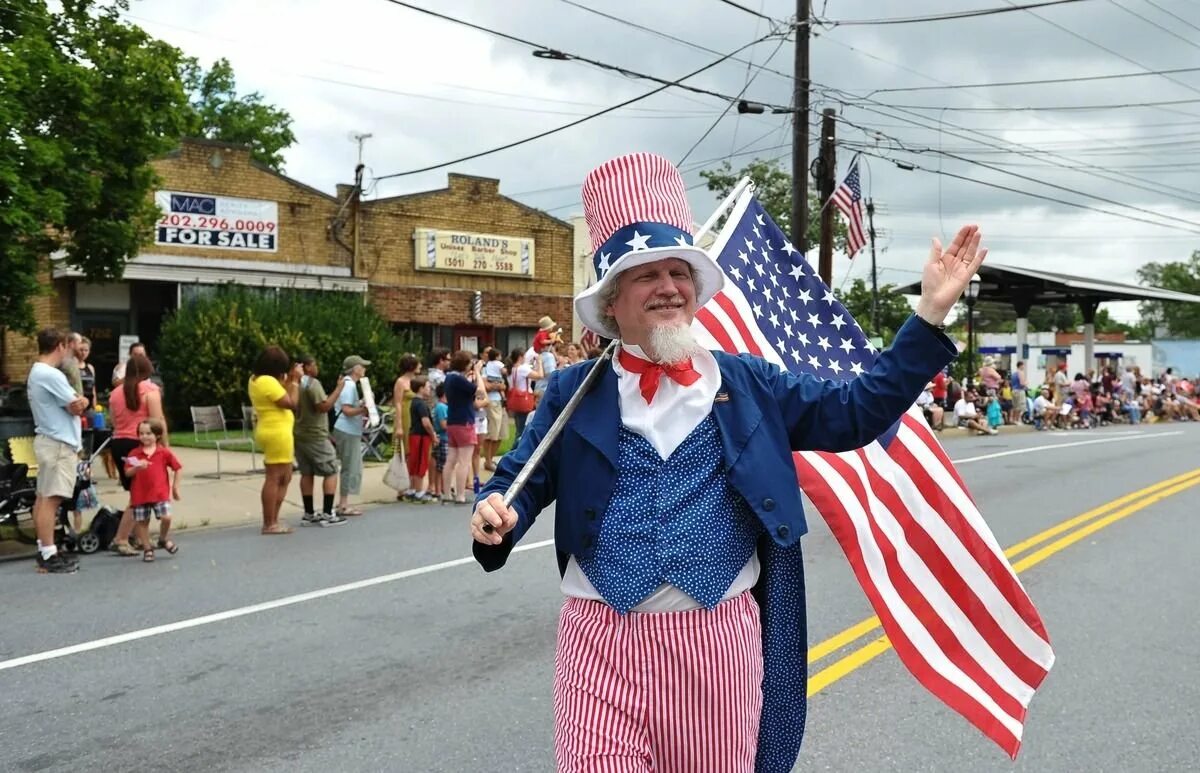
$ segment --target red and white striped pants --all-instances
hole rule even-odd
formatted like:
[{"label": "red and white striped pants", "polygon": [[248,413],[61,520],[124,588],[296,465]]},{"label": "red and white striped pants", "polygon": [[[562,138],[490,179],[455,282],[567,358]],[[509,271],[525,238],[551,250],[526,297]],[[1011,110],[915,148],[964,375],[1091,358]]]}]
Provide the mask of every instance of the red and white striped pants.
[{"label": "red and white striped pants", "polygon": [[559,771],[574,773],[671,773],[689,771],[708,773],[740,773],[753,771],[762,702],[761,686],[763,671],[759,609],[751,593],[746,592],[711,609],[663,613],[629,613],[623,617],[602,602],[568,598],[562,608],[558,632],[554,696],[556,762]]}]

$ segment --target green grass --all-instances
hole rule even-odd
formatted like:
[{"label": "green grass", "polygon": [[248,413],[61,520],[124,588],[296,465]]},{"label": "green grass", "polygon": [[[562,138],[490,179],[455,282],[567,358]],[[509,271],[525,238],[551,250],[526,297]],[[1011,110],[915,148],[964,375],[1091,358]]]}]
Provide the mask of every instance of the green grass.
[{"label": "green grass", "polygon": [[[232,440],[244,438],[248,441],[250,436],[236,431],[230,431],[226,436],[219,432],[198,433],[192,432],[172,431],[169,436],[171,444],[178,447],[202,449],[216,449],[215,441],[222,440]],[[223,450],[237,451],[242,449],[232,443],[223,446]],[[244,450],[249,450],[249,443],[245,442]]]}]

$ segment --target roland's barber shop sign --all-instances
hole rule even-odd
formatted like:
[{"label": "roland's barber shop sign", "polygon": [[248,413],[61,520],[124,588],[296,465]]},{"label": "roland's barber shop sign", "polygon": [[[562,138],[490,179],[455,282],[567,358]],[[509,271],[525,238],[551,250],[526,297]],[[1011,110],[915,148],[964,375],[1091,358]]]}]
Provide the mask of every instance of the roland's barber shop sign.
[{"label": "roland's barber shop sign", "polygon": [[534,239],[418,228],[414,233],[415,267],[418,271],[432,271],[477,274],[490,274],[524,278],[532,278],[534,274]]},{"label": "roland's barber shop sign", "polygon": [[276,252],[278,239],[278,219],[276,202],[225,197],[170,191],[155,191],[155,201],[162,214],[156,226],[156,244],[185,247],[226,249],[259,252]]}]

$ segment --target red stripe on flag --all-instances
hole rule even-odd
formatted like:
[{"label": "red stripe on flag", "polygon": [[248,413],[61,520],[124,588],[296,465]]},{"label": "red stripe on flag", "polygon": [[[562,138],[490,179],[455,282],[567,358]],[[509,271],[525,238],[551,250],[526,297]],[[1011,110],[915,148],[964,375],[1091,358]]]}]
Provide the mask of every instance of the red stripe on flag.
[{"label": "red stripe on flag", "polygon": [[713,337],[724,351],[731,354],[739,351],[726,330],[711,312],[705,308],[700,308],[696,314],[696,318]]},{"label": "red stripe on flag", "polygon": [[[943,520],[994,583],[1010,605],[1039,637],[1048,642],[1048,635],[1032,601],[1012,572],[1006,560],[996,555],[991,548],[967,521],[952,500],[929,478],[922,465],[902,442],[895,440],[887,450],[889,454],[911,478],[928,504]],[[1026,683],[1035,688],[1041,683],[1048,671],[1036,664],[1036,671],[1024,673],[1018,672]]]},{"label": "red stripe on flag", "polygon": [[[1003,724],[971,697],[936,671],[906,636],[883,599],[866,569],[865,561],[850,517],[845,507],[836,496],[821,497],[827,504],[818,507],[841,546],[860,584],[878,615],[891,643],[904,663],[919,681],[938,698],[963,716],[1014,758],[1019,750],[1021,741]],[[805,459],[797,453],[796,464],[802,478],[824,481],[824,477]],[[832,494],[829,486],[823,486]]]},{"label": "red stripe on flag", "polygon": [[762,357],[762,352],[733,301],[721,291],[714,296],[715,301],[726,313],[745,342],[749,353]]},{"label": "red stripe on flag", "polygon": [[926,447],[932,452],[942,465],[952,476],[960,489],[974,502],[967,487],[942,447],[927,429],[928,425],[923,421],[907,413],[902,418],[903,423],[918,436]]},{"label": "red stripe on flag", "polygon": [[[849,485],[867,518],[867,522],[890,581],[905,605],[947,659],[984,692],[1006,713],[1019,721],[1024,720],[1024,708],[988,674],[958,639],[904,570],[897,553],[897,548],[879,526],[859,475],[847,462],[835,454],[821,453],[821,458],[832,467]],[[883,489],[890,488],[868,465],[866,470],[873,493],[883,501]],[[882,503],[891,510],[893,516],[900,520],[899,512],[891,508],[897,504],[904,511],[903,505],[892,493],[891,502]],[[866,460],[861,450],[856,453],[865,464]],[[946,588],[947,593],[953,597],[952,589]]]},{"label": "red stripe on flag", "polygon": [[[986,606],[930,536],[916,520],[898,492],[869,462],[861,448],[857,453],[867,474],[871,490],[902,528],[905,540],[933,577],[997,656],[1019,678],[1029,684],[1022,671],[1044,675],[1044,671],[1025,656],[990,615],[974,613]],[[922,610],[908,604],[947,656],[988,693],[1004,711],[1020,721],[1024,719],[1025,709],[1015,697],[997,683],[934,610],[932,604],[921,594]],[[910,593],[921,593],[897,563],[897,570],[903,577],[893,576],[893,584],[903,583],[911,584]],[[892,576],[892,561],[897,561],[894,548],[889,545],[889,575]],[[875,535],[877,543],[886,537],[880,532]],[[959,658],[966,658],[971,666],[965,667]],[[877,531],[872,518],[873,531]]]}]

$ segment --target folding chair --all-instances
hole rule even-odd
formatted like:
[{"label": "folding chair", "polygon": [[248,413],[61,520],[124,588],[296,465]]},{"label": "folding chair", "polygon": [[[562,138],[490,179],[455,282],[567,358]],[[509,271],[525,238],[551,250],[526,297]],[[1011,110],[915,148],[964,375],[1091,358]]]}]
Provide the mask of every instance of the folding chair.
[{"label": "folding chair", "polygon": [[[256,462],[256,445],[252,436],[229,437],[227,422],[221,406],[191,406],[190,409],[194,430],[197,434],[204,433],[204,439],[213,443],[217,452],[217,473],[204,473],[195,477],[213,477],[220,479],[222,474],[221,465],[221,451],[224,446],[249,446],[251,457],[251,473],[261,471]],[[210,437],[211,433],[220,431],[222,437],[214,439]]]}]

